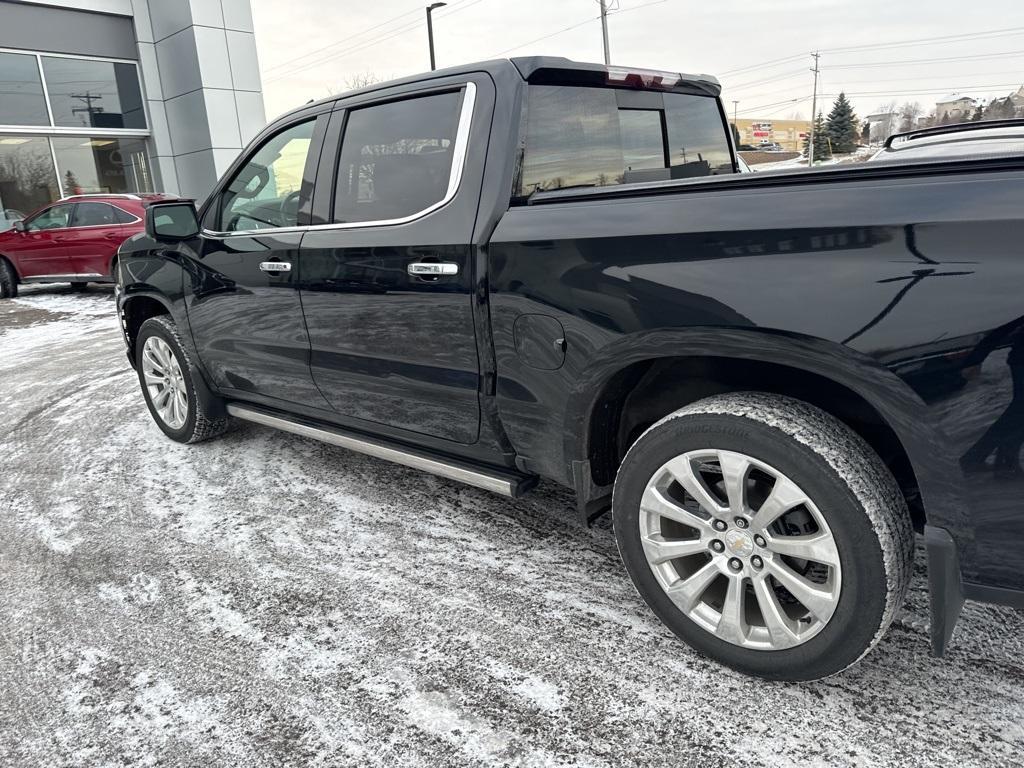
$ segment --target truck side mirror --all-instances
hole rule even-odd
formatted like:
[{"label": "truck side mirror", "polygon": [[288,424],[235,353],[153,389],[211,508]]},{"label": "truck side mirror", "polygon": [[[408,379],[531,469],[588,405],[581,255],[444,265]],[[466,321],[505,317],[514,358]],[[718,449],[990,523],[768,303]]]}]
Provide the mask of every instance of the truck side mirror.
[{"label": "truck side mirror", "polygon": [[172,202],[152,204],[146,208],[145,233],[155,240],[165,242],[177,242],[193,238],[198,235],[200,229],[196,210],[193,201],[176,201]]}]

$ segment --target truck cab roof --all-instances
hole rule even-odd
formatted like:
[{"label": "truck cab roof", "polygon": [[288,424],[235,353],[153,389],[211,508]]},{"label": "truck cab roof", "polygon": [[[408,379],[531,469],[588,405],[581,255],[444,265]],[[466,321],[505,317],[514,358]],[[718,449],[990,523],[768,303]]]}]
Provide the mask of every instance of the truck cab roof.
[{"label": "truck cab roof", "polygon": [[381,89],[438,78],[481,72],[495,75],[512,71],[517,73],[522,80],[532,83],[565,84],[664,89],[683,88],[701,91],[713,96],[720,95],[721,85],[717,78],[708,74],[693,74],[652,70],[643,68],[605,65],[596,63],[575,61],[564,57],[532,56],[474,62],[377,83],[306,104],[281,116],[282,117],[343,98],[376,91]]}]

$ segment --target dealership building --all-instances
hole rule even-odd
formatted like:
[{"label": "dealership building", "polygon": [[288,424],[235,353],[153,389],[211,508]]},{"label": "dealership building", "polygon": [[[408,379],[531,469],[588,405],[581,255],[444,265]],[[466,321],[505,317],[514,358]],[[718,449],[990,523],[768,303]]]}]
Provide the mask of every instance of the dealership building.
[{"label": "dealership building", "polygon": [[91,193],[127,193],[160,191],[201,199],[248,141],[265,125],[265,116],[249,0],[0,0],[0,218],[10,219],[65,195]]}]

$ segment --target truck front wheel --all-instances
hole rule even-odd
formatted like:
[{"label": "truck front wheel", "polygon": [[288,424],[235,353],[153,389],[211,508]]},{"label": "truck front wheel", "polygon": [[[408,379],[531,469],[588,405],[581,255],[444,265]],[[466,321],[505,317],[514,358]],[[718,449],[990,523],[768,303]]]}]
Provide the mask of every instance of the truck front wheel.
[{"label": "truck front wheel", "polygon": [[137,371],[146,403],[157,426],[171,439],[184,443],[195,443],[222,434],[227,427],[227,419],[216,406],[200,397],[197,385],[201,373],[192,361],[181,339],[175,323],[167,316],[162,315],[149,318],[140,327],[136,342]]},{"label": "truck front wheel", "polygon": [[761,393],[735,393],[709,397],[676,411],[647,430],[628,451],[616,479],[613,500],[614,528],[621,556],[640,595],[669,628],[696,650],[744,673],[777,680],[811,680],[837,673],[862,658],[881,638],[904,599],[912,567],[913,531],[905,501],[891,473],[857,433],[820,409],[790,398]]}]

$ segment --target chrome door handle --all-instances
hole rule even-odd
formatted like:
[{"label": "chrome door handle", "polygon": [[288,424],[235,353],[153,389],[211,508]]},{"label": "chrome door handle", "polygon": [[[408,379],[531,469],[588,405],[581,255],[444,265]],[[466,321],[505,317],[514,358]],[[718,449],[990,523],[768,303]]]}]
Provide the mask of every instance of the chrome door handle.
[{"label": "chrome door handle", "polygon": [[269,261],[260,263],[259,268],[262,271],[270,273],[290,272],[292,268],[291,262]]},{"label": "chrome door handle", "polygon": [[444,275],[456,275],[459,271],[459,264],[448,262],[415,262],[409,264],[407,268],[408,274],[412,276],[429,277],[434,277]]}]

